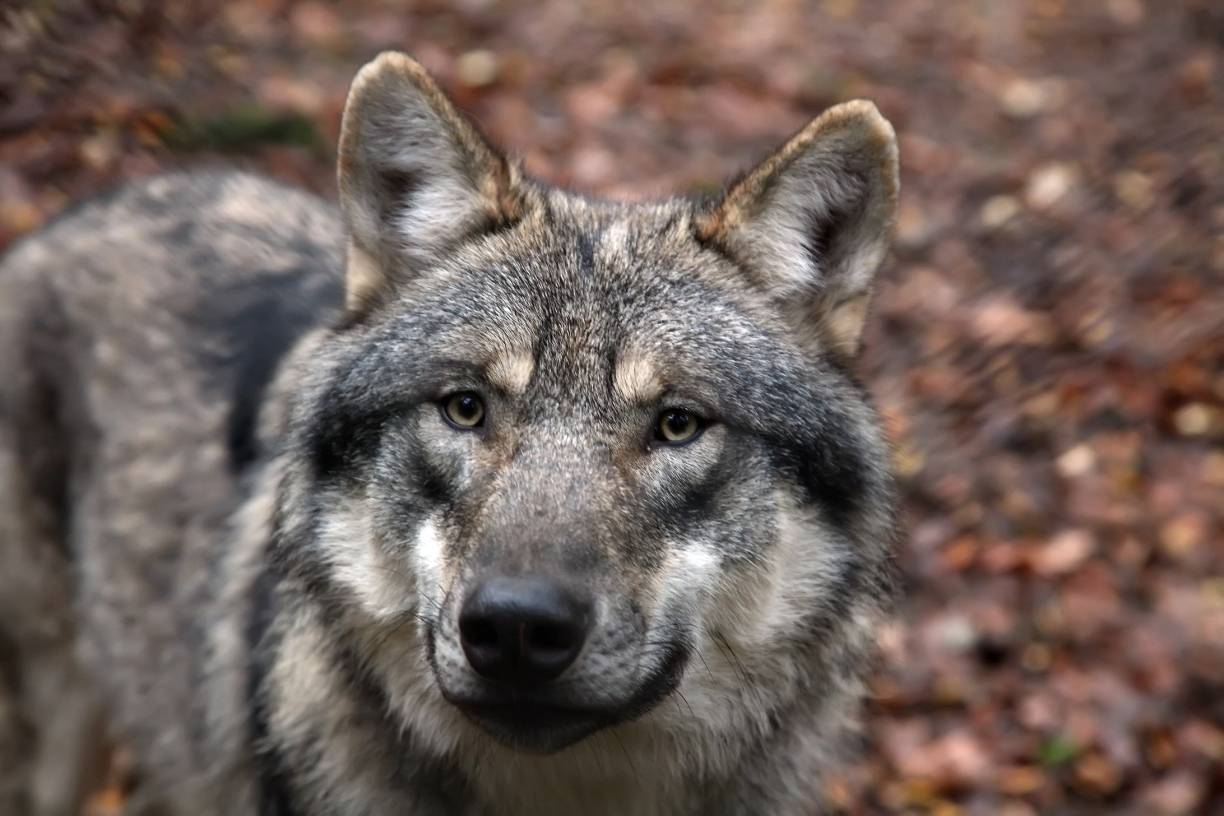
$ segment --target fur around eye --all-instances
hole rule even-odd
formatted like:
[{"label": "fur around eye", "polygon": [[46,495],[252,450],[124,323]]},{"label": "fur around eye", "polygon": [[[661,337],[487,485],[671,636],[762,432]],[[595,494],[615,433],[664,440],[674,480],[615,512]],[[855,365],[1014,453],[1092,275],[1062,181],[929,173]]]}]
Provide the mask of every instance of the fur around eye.
[{"label": "fur around eye", "polygon": [[705,423],[698,415],[685,409],[674,408],[662,411],[658,417],[655,430],[655,440],[661,444],[671,446],[679,446],[687,444],[699,437],[704,428]]},{"label": "fur around eye", "polygon": [[472,392],[458,392],[443,399],[440,406],[443,417],[450,425],[458,430],[473,430],[483,426],[486,413],[484,403],[480,396]]}]

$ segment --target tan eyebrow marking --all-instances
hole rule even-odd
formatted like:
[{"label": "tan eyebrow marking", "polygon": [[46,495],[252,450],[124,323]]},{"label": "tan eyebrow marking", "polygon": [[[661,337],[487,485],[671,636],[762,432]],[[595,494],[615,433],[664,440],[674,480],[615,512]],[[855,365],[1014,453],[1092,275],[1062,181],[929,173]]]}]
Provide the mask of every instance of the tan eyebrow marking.
[{"label": "tan eyebrow marking", "polygon": [[625,400],[633,404],[648,404],[656,402],[663,392],[663,385],[656,367],[648,357],[640,354],[631,353],[617,360],[614,376],[614,384],[616,389]]},{"label": "tan eyebrow marking", "polygon": [[486,375],[490,382],[511,395],[521,395],[525,390],[534,372],[534,360],[529,352],[522,350],[514,350],[501,353],[486,366]]}]

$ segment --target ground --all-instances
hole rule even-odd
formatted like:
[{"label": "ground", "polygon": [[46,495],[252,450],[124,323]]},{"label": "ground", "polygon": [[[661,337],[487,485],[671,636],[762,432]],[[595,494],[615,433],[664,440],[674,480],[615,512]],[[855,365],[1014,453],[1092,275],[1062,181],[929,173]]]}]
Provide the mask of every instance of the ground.
[{"label": "ground", "polygon": [[[122,179],[186,164],[237,162],[334,196],[332,156],[345,89],[357,66],[383,47],[416,54],[495,139],[521,156],[537,176],[588,191],[630,198],[713,188],[829,104],[858,96],[874,99],[901,135],[903,194],[895,250],[883,273],[861,372],[888,420],[904,494],[907,536],[900,556],[908,588],[899,622],[886,632],[869,710],[864,757],[830,787],[845,813],[1007,814],[1066,813],[1224,813],[1224,182],[1224,6],[1214,0],[867,0],[619,3],[608,0],[357,2],[99,0],[31,0],[0,10],[0,245],[43,223],[70,202]],[[118,793],[108,788],[89,807],[97,814],[113,811]]]}]

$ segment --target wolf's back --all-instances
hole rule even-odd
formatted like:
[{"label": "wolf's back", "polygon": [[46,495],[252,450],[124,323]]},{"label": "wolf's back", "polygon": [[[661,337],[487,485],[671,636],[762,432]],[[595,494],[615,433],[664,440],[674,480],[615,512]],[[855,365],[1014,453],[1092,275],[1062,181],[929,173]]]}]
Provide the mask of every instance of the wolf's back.
[{"label": "wolf's back", "polygon": [[[105,682],[105,699],[126,740],[147,741],[163,755],[188,764],[194,734],[169,725],[204,719],[168,715],[200,704],[197,686],[205,674],[199,642],[209,636],[208,598],[223,580],[223,526],[240,497],[243,474],[259,455],[258,416],[263,395],[282,357],[306,330],[328,320],[340,300],[341,244],[339,221],[329,205],[309,195],[246,175],[181,174],[147,179],[81,205],[14,247],[0,262],[0,670],[0,761],[19,769],[0,781],[0,813],[25,813],[32,804],[18,800],[22,769],[49,765],[22,748],[25,723],[59,719],[40,755],[84,753],[98,716],[92,683]],[[72,796],[57,777],[36,784],[34,797]],[[74,603],[89,614],[70,615]]]}]

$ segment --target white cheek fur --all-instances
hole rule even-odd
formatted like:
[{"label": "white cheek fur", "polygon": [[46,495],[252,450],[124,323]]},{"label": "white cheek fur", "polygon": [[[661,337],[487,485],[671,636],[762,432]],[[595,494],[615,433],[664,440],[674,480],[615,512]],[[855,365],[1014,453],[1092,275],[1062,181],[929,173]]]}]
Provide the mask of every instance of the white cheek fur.
[{"label": "white cheek fur", "polygon": [[372,513],[365,499],[335,495],[328,504],[330,508],[320,522],[318,542],[330,563],[334,579],[358,600],[365,611],[376,620],[393,620],[412,605],[411,578],[404,564],[390,558],[378,545],[373,532]]},{"label": "white cheek fur", "polygon": [[413,559],[422,609],[434,608],[440,603],[444,593],[445,577],[445,543],[439,531],[435,518],[431,516],[424,521],[418,530],[413,548]]}]

